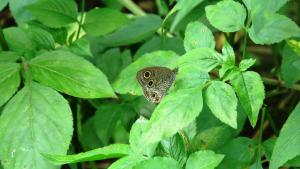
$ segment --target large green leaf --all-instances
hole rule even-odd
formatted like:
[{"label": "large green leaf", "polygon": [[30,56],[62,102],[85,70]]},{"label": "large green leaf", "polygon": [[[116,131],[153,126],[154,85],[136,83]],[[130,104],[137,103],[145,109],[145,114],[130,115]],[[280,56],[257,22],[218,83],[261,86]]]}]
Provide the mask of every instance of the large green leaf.
[{"label": "large green leaf", "polygon": [[250,13],[255,15],[263,11],[268,11],[275,12],[279,10],[282,6],[286,4],[289,0],[275,0],[277,1],[271,0],[262,0],[264,1],[258,0],[243,0],[244,3],[249,11],[251,11]]},{"label": "large green leaf", "polygon": [[173,52],[169,51],[157,51],[152,53],[146,54],[138,59],[134,62],[121,71],[121,72],[115,81],[114,85],[113,83],[113,88],[114,88],[116,92],[123,94],[128,93],[130,93],[138,95],[142,95],[142,91],[136,79],[136,73],[141,69],[145,67],[154,66],[159,66],[168,67],[172,69],[175,68],[178,55]]},{"label": "large green leaf", "polygon": [[187,0],[189,1],[184,0],[180,0],[176,5],[174,8],[177,12],[178,11],[175,18],[173,22],[172,21],[171,30],[172,32],[176,29],[179,24],[184,18],[186,16],[198,5],[204,1],[205,0],[195,0],[197,1],[191,0]]},{"label": "large green leaf", "polygon": [[249,34],[251,39],[257,44],[270,44],[277,43],[285,39],[296,36],[299,37],[300,31],[300,29],[294,21],[287,17],[279,14],[267,12],[262,12],[264,13],[259,13],[253,17],[252,26],[251,26]]},{"label": "large green leaf", "polygon": [[83,26],[83,29],[88,33],[94,36],[97,36],[104,35],[113,31],[126,24],[129,20],[126,16],[117,10],[112,9],[108,8],[96,8],[87,12]]},{"label": "large green leaf", "polygon": [[300,143],[299,145],[300,139],[300,128],[299,124],[300,118],[300,103],[297,104],[297,105],[282,128],[279,136],[275,144],[272,155],[270,163],[270,169],[276,169],[283,165],[287,161],[292,159],[297,156],[300,155]]},{"label": "large green leaf", "polygon": [[28,8],[32,14],[33,15],[34,15],[36,19],[47,26],[56,28],[65,26],[69,24],[77,21],[77,6],[74,0],[39,0],[39,1],[33,4],[28,6]]},{"label": "large green leaf", "polygon": [[21,25],[29,21],[34,19],[34,18],[30,12],[28,11],[27,6],[34,3],[38,1],[39,0],[9,0],[9,8],[12,13],[13,16],[15,20],[18,24],[19,25]]},{"label": "large green leaf", "polygon": [[246,11],[242,4],[239,3],[232,0],[224,0],[220,2],[219,2],[215,5],[210,5],[205,8],[207,18],[212,25],[218,29],[224,32],[234,32],[239,30],[243,28],[246,17]]},{"label": "large green leaf", "polygon": [[251,71],[246,71],[248,72],[239,73],[238,75],[231,79],[231,82],[235,91],[236,92],[243,107],[249,119],[252,126],[253,127],[256,125],[259,113],[259,111],[263,103],[265,96],[264,86],[260,76],[258,73]]},{"label": "large green leaf", "polygon": [[102,72],[89,62],[84,59],[69,52],[65,51],[53,51],[44,53],[33,59],[29,62],[30,70],[32,74],[32,78],[36,80],[57,90],[73,96],[85,98],[97,98],[116,97],[106,77]]},{"label": "large green leaf", "polygon": [[128,24],[122,27],[114,32],[110,34],[108,34],[102,37],[97,40],[101,45],[112,46],[119,46],[133,44],[139,42],[148,38],[152,36],[157,30],[160,26],[162,21],[159,16],[153,15],[149,15],[145,16],[137,17],[135,19]]},{"label": "large green leaf", "polygon": [[189,51],[178,60],[179,69],[182,67],[187,67],[195,65],[199,66],[199,69],[203,71],[204,72],[209,72],[213,69],[219,64],[218,62],[218,58],[216,52],[210,48],[199,48],[197,49],[196,49]]},{"label": "large green leaf", "polygon": [[186,51],[188,51],[197,48],[205,47],[214,49],[215,47],[215,41],[214,37],[212,33],[203,23],[199,22],[191,22],[193,23],[189,23],[186,29],[185,33],[184,46]]},{"label": "large green leaf", "polygon": [[223,159],[224,157],[224,155],[214,153],[213,151],[207,150],[202,150],[204,151],[199,151],[192,154],[189,157],[186,164],[186,169],[212,169],[216,168]]},{"label": "large green leaf", "polygon": [[34,82],[31,82],[26,86],[13,97],[5,107],[0,118],[0,146],[2,163],[5,169],[18,169],[26,167],[26,168],[35,169],[47,168],[51,169],[58,168],[42,157],[41,153],[66,154],[70,143],[73,130],[72,125],[72,113],[67,101],[57,92],[50,88],[46,87]]},{"label": "large green leaf", "polygon": [[17,61],[20,57],[20,54],[16,52],[10,51],[1,51],[0,54],[0,62],[13,62]]},{"label": "large green leaf", "polygon": [[[297,54],[287,43],[283,49],[282,56],[282,62],[280,70],[281,70],[280,75],[281,73],[282,78],[284,81],[286,86],[290,87],[291,86],[295,83],[300,80],[300,71],[296,66],[295,68],[294,63],[300,61],[300,55]],[[291,73],[292,72],[294,73]]]},{"label": "large green leaf", "polygon": [[0,91],[1,95],[0,100],[0,107],[7,101],[8,101],[11,96],[16,92],[20,84],[20,76],[19,74],[20,66],[19,64],[6,62],[2,63],[0,61]]},{"label": "large green leaf", "polygon": [[220,148],[221,149],[218,149],[217,153],[226,155],[225,156],[218,168],[219,169],[236,169],[249,168],[250,166],[253,162],[255,155],[255,146],[254,141],[248,138],[243,137],[239,137],[235,139],[234,139]]},{"label": "large green leaf", "polygon": [[145,145],[157,142],[165,138],[171,137],[177,132],[190,124],[198,115],[202,109],[203,102],[202,97],[202,86],[188,89],[183,89],[171,92],[163,98],[159,105],[155,109],[148,124],[145,129],[141,138]]},{"label": "large green leaf", "polygon": [[210,85],[205,91],[205,99],[206,103],[214,115],[220,120],[226,124],[227,124],[233,128],[237,129],[237,98],[233,89],[231,86],[223,82],[219,81],[213,81]]},{"label": "large green leaf", "polygon": [[178,162],[171,158],[163,157],[157,157],[153,158],[150,159],[146,160],[145,160],[136,165],[133,169],[151,169],[149,168],[158,169],[181,169],[181,168]]},{"label": "large green leaf", "polygon": [[9,48],[10,50],[20,52],[22,53],[35,50],[35,44],[28,35],[26,31],[25,32],[22,28],[16,27],[11,27],[4,29],[3,32]]},{"label": "large green leaf", "polygon": [[131,169],[139,163],[144,160],[147,160],[141,156],[136,156],[132,155],[134,156],[128,155],[130,156],[126,156],[118,160],[110,165],[108,169]]},{"label": "large green leaf", "polygon": [[86,161],[93,161],[98,160],[109,159],[113,158],[122,157],[126,155],[130,154],[130,149],[128,145],[124,144],[111,144],[111,145],[104,147],[96,149],[81,153],[72,155],[55,155],[54,153],[50,154],[43,154],[44,157],[53,163],[57,165],[65,164],[70,163],[74,163]]}]

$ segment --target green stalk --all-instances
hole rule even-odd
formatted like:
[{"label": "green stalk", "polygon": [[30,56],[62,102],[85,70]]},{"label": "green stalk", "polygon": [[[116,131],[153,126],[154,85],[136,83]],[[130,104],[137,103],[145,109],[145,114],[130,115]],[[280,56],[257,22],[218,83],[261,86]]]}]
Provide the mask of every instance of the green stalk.
[{"label": "green stalk", "polygon": [[146,14],[143,10],[138,7],[140,6],[138,6],[131,0],[119,0],[119,3],[123,5],[124,6],[134,14],[138,16],[145,16]]},{"label": "green stalk", "polygon": [[272,129],[276,136],[278,136],[278,132],[279,133],[274,121],[272,117],[270,112],[267,110],[266,111],[266,116],[269,123]]},{"label": "green stalk", "polygon": [[80,34],[83,23],[84,15],[85,4],[85,0],[81,0],[81,12],[80,21],[78,23],[79,25],[76,37],[76,39],[79,39]]},{"label": "green stalk", "polygon": [[9,49],[6,41],[4,35],[2,28],[1,26],[0,29],[0,45],[1,45],[3,50],[6,51],[10,50]]},{"label": "green stalk", "polygon": [[[285,87],[285,85],[283,81],[279,80],[266,77],[262,77],[262,79],[265,84],[277,86]],[[287,88],[290,88],[294,90],[300,91],[300,86],[299,84],[295,84]]]},{"label": "green stalk", "polygon": [[243,48],[243,52],[242,59],[245,59],[246,51],[247,42],[248,32],[249,26],[250,28],[251,20],[252,20],[251,17],[250,10],[247,14],[247,20],[246,25],[244,29],[244,33]]}]

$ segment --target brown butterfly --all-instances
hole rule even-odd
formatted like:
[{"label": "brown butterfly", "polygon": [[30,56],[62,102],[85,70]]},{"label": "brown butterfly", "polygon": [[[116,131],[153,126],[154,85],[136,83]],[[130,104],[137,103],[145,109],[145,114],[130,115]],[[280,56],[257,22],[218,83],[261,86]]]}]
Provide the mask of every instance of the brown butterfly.
[{"label": "brown butterfly", "polygon": [[165,67],[147,67],[138,71],[136,77],[139,83],[142,87],[144,94],[147,100],[148,100],[155,103],[159,103],[166,93],[171,86],[175,78],[178,71],[178,67],[173,70],[170,69]]}]

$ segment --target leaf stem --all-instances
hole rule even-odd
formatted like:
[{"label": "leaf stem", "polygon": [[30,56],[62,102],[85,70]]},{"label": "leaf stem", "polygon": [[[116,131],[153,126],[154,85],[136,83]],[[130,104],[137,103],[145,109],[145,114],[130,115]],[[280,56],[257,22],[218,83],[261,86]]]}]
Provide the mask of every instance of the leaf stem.
[{"label": "leaf stem", "polygon": [[79,39],[80,34],[83,23],[84,16],[85,4],[85,0],[81,0],[81,12],[80,21],[78,23],[79,25],[76,37],[76,39]]},{"label": "leaf stem", "polygon": [[278,136],[278,132],[279,133],[276,126],[271,114],[269,110],[267,108],[266,110],[266,114],[267,120],[268,120],[270,125],[276,136]]},{"label": "leaf stem", "polygon": [[[272,85],[276,86],[285,87],[284,81],[279,80],[266,77],[262,77],[262,79],[265,84]],[[299,84],[295,84],[287,88],[290,88],[294,90],[300,91],[300,86]]]},{"label": "leaf stem", "polygon": [[9,50],[7,42],[6,42],[2,28],[1,26],[0,28],[0,44],[2,48],[4,51],[8,51]]},{"label": "leaf stem", "polygon": [[244,32],[243,46],[243,54],[242,59],[245,59],[246,55],[246,51],[247,41],[248,34],[246,29]]},{"label": "leaf stem", "polygon": [[120,3],[123,5],[134,14],[138,16],[145,16],[146,14],[143,10],[138,7],[140,6],[138,6],[131,0],[119,0],[119,4]]}]

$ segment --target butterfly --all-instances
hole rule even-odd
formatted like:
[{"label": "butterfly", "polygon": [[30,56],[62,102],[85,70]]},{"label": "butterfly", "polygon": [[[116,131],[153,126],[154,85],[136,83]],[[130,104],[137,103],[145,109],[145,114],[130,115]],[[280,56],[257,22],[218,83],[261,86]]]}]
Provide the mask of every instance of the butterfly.
[{"label": "butterfly", "polygon": [[158,103],[159,103],[166,93],[171,86],[175,78],[178,71],[178,67],[173,70],[172,70],[166,67],[145,67],[137,72],[136,78],[139,83],[142,87],[145,98],[151,102]]}]

